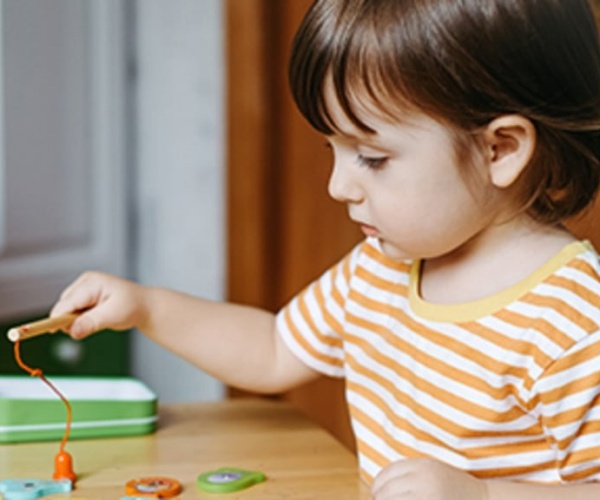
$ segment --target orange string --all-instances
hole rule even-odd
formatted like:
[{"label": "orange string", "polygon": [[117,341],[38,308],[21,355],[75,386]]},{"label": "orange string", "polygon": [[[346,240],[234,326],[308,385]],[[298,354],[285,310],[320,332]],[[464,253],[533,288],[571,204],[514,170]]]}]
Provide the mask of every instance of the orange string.
[{"label": "orange string", "polygon": [[72,409],[70,404],[66,397],[49,381],[45,377],[41,369],[35,369],[28,366],[22,361],[20,353],[20,341],[16,341],[14,344],[14,355],[18,366],[32,376],[37,376],[43,382],[61,399],[65,406],[67,414],[66,425],[64,434],[60,444],[60,452],[63,453],[70,434],[72,419]]}]

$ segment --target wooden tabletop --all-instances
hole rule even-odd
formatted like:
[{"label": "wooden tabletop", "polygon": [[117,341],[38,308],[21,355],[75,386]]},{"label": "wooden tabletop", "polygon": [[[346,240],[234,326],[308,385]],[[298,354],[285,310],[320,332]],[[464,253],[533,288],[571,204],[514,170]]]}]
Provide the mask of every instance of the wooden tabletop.
[{"label": "wooden tabletop", "polygon": [[[78,475],[76,489],[69,495],[57,495],[42,497],[46,499],[67,498],[74,500],[117,500],[125,496],[124,485],[130,479],[155,476],[170,477],[182,483],[184,490],[178,498],[233,499],[309,499],[369,499],[368,488],[360,481],[355,456],[332,437],[285,403],[261,399],[236,399],[213,403],[200,403],[164,406],[159,409],[159,428],[155,434],[133,437],[70,441],[66,447],[73,457],[75,471]],[[4,445],[0,447],[0,479],[15,478],[46,479],[52,477],[54,456],[58,450],[58,442]],[[201,492],[196,485],[196,478],[200,473],[225,466],[262,471],[267,475],[267,481],[242,491],[225,495]]]}]

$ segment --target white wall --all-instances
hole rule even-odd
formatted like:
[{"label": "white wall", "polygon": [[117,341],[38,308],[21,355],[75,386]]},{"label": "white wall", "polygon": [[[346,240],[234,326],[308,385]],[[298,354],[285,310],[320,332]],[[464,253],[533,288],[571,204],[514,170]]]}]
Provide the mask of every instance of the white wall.
[{"label": "white wall", "polygon": [[122,0],[107,0],[100,2],[57,0],[42,3],[35,0],[1,0],[0,6],[0,321],[18,321],[48,312],[62,290],[84,270],[91,268],[121,274],[125,271],[125,176],[123,126],[124,93]]},{"label": "white wall", "polygon": [[[131,49],[136,65],[136,76],[134,80],[133,135],[133,163],[136,167],[132,180],[134,205],[133,228],[135,232],[132,276],[141,283],[163,286],[213,299],[220,299],[224,296],[225,266],[224,164],[224,61],[222,0],[137,0],[132,15],[135,27]],[[133,336],[133,374],[147,382],[158,394],[162,402],[217,399],[223,396],[223,385],[158,347],[139,334]]]}]

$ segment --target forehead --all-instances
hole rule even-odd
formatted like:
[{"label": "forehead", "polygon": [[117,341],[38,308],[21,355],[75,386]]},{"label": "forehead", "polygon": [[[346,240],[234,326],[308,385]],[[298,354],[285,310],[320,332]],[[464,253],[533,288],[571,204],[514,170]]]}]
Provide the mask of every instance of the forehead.
[{"label": "forehead", "polygon": [[352,131],[367,135],[376,133],[378,128],[383,124],[398,124],[409,120],[410,115],[415,112],[405,107],[401,110],[399,106],[391,106],[386,109],[382,104],[380,99],[374,97],[370,92],[358,85],[351,89],[346,88],[343,93],[336,89],[333,79],[330,75],[325,80],[322,88],[324,113],[332,129],[343,134]]},{"label": "forehead", "polygon": [[369,140],[393,138],[394,134],[401,132],[405,135],[416,136],[417,131],[432,133],[446,136],[445,127],[438,121],[413,107],[406,105],[391,105],[387,108],[370,96],[367,92],[359,90],[351,94],[345,107],[337,93],[330,77],[324,82],[323,95],[323,103],[326,108],[325,113],[335,134],[347,137],[369,139]]}]

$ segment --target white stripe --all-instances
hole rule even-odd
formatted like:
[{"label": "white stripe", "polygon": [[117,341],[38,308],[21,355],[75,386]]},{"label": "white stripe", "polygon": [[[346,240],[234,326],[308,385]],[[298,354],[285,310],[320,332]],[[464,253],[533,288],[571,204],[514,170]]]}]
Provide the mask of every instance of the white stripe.
[{"label": "white stripe", "polygon": [[382,469],[379,465],[374,462],[367,456],[359,452],[358,455],[358,459],[360,467],[364,472],[374,478],[377,476]]},{"label": "white stripe", "polygon": [[[570,279],[577,283],[578,285],[582,286],[592,295],[600,296],[600,285],[596,278],[585,271],[571,267],[563,267],[557,273],[557,275]],[[598,273],[598,261],[594,263],[587,262],[591,268],[596,270]],[[586,261],[588,259],[582,259]]]},{"label": "white stripe", "polygon": [[[524,452],[508,455],[497,455],[473,459],[468,459],[462,455],[459,448],[448,448],[424,441],[418,439],[407,431],[400,431],[395,427],[396,434],[390,436],[397,442],[463,470],[478,471],[495,470],[503,467],[510,468],[516,466],[532,465],[536,463],[544,463],[555,459],[554,453],[550,450]],[[366,427],[356,420],[355,431],[357,440],[367,443],[392,462],[402,457],[383,440],[381,436],[374,434]]]},{"label": "white stripe", "polygon": [[[537,381],[534,387],[534,391],[541,394],[565,387],[563,386],[573,384],[578,380],[598,372],[598,368],[600,364],[600,356],[596,356],[585,361],[573,366],[568,369],[562,370],[550,375],[545,376]],[[597,340],[592,343],[595,344]]]},{"label": "white stripe", "polygon": [[[500,337],[504,337],[510,341],[511,340],[532,344],[533,349],[526,354],[535,354],[535,348],[537,348],[548,357],[553,358],[560,354],[564,350],[561,346],[555,342],[545,333],[534,328],[539,315],[539,310],[537,307],[532,322],[529,328],[524,328],[502,320],[495,316],[488,316],[481,321],[481,324],[488,328]],[[516,314],[529,318],[532,311],[527,307],[525,303],[520,302],[507,309]],[[525,358],[516,366],[525,366]],[[518,351],[513,351],[521,356],[524,354]],[[574,324],[572,328],[579,329]]]},{"label": "white stripe", "polygon": [[[159,416],[155,415],[150,417],[116,420],[105,420],[78,422],[72,422],[71,427],[73,429],[78,429],[100,427],[134,426],[148,424],[156,422]],[[56,423],[54,424],[34,424],[20,425],[0,426],[0,433],[10,433],[28,431],[57,430],[61,430],[65,428],[65,423]]]},{"label": "white stripe", "polygon": [[[457,392],[480,405],[482,394],[477,390],[452,379],[448,379],[431,367],[418,363],[414,357],[392,345],[381,335],[375,334],[370,330],[349,322],[347,332],[362,339],[391,365],[395,364],[416,373],[416,376],[428,380],[441,387],[453,386]],[[521,386],[522,380],[508,373],[504,374],[498,374],[489,370],[484,366],[464,356],[458,355],[454,352],[413,333],[405,331],[415,338],[407,338],[403,335],[402,341],[411,343],[414,348],[418,350],[455,370],[459,370],[484,381],[491,386],[497,389],[502,389],[510,385],[517,387]],[[364,366],[369,366],[373,371],[385,373],[386,378],[397,383],[397,374],[386,367],[381,366],[359,348],[353,345],[346,345],[347,351],[357,357],[357,361]],[[386,320],[390,323],[389,317],[385,315],[378,315],[378,321],[372,321],[384,328],[388,329],[392,325],[384,326],[381,322]],[[395,330],[392,334],[401,337],[396,331],[401,331],[400,324],[394,321]],[[508,360],[516,355],[511,351],[502,351]],[[457,338],[458,333],[456,329],[450,329],[451,334],[445,336]],[[502,401],[493,400],[492,405],[504,405],[502,409],[506,407]],[[446,335],[445,331],[437,331],[440,335]],[[470,342],[471,346],[475,348],[475,342]],[[488,395],[484,395],[486,401],[490,399]],[[508,362],[501,358],[499,362]],[[375,319],[371,316],[369,320]]]},{"label": "white stripe", "polygon": [[[384,402],[386,408],[378,408],[366,398],[349,388],[348,401],[365,412],[369,409],[368,415],[376,422],[389,422],[385,412],[395,415],[412,423],[417,428],[443,442],[448,446],[457,450],[477,446],[505,444],[539,440],[540,436],[527,437],[522,435],[514,437],[506,436],[482,438],[467,438],[463,436],[453,434],[416,414],[412,409],[403,403],[402,399],[415,399],[419,405],[439,415],[444,419],[455,422],[467,429],[483,431],[487,430],[513,432],[530,427],[533,422],[531,418],[526,415],[512,422],[498,423],[491,423],[461,412],[451,407],[444,405],[430,396],[411,387],[401,394],[392,395],[387,391],[376,385],[368,378],[352,372],[352,381],[380,397]],[[399,429],[394,428],[392,436],[407,444],[410,440]]]},{"label": "white stripe", "polygon": [[[294,355],[308,366],[321,373],[334,377],[344,377],[344,368],[333,365],[322,361],[312,356],[297,342],[295,337],[292,332],[288,329],[284,318],[283,315],[277,317],[282,319],[277,324],[277,331],[288,348]],[[327,353],[332,355],[335,353]]]}]

